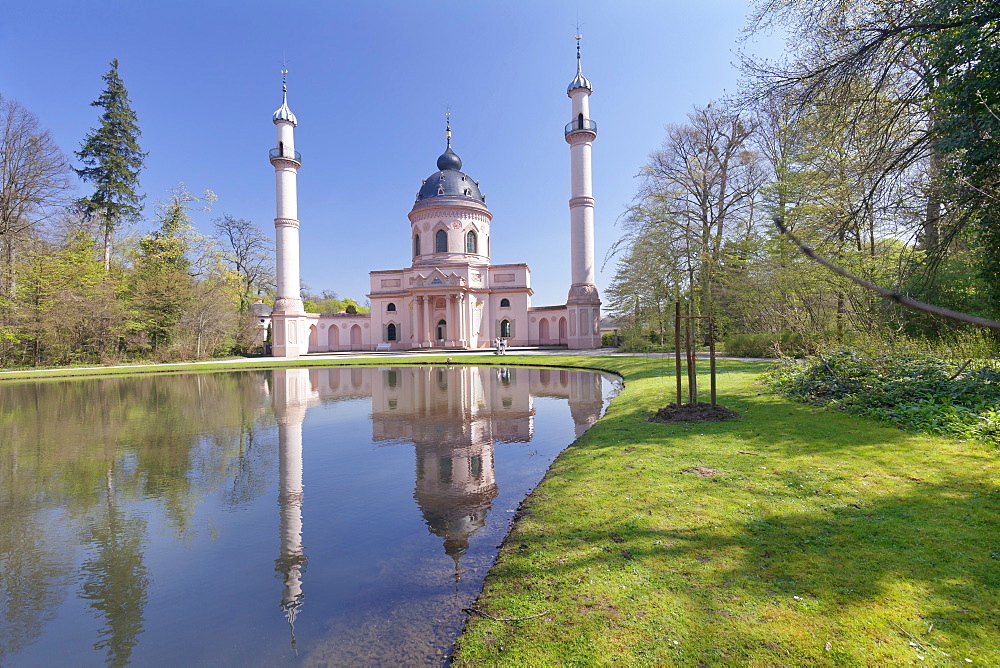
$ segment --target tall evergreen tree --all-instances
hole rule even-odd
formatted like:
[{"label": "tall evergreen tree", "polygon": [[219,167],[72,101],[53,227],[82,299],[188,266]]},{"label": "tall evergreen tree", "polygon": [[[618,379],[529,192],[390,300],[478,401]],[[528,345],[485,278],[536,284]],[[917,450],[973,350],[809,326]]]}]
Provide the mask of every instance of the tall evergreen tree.
[{"label": "tall evergreen tree", "polygon": [[114,231],[124,223],[137,220],[141,213],[143,196],[138,192],[139,176],[146,154],[141,151],[138,141],[141,133],[124,84],[118,72],[119,61],[115,59],[111,61],[111,69],[102,77],[106,84],[104,91],[91,105],[105,109],[98,128],[91,130],[80,150],[76,154],[85,167],[75,170],[82,180],[95,185],[94,194],[79,200],[87,215],[98,217],[103,235],[104,261],[105,271],[109,271],[111,242]]}]

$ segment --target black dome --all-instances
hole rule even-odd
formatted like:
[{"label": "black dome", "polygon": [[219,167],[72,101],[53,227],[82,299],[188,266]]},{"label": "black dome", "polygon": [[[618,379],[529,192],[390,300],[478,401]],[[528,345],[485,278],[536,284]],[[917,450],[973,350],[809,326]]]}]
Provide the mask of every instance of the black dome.
[{"label": "black dome", "polygon": [[437,166],[438,170],[461,170],[462,164],[460,157],[456,155],[449,145],[445,152],[437,159]]},{"label": "black dome", "polygon": [[453,152],[450,146],[437,160],[438,171],[429,176],[423,183],[417,196],[417,202],[439,197],[466,197],[474,199],[480,202],[485,202],[485,198],[480,191],[478,183],[460,170],[462,162],[458,155]]}]

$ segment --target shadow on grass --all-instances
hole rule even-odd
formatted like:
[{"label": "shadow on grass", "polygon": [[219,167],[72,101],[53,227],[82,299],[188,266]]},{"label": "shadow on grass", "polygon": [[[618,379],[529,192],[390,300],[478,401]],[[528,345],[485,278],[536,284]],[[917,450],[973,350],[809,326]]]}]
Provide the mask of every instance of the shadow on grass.
[{"label": "shadow on grass", "polygon": [[[584,592],[579,583],[594,577],[593,572],[620,572],[625,579],[640,571],[644,585],[686,611],[687,621],[709,635],[714,631],[725,637],[717,646],[767,645],[788,628],[770,627],[765,622],[809,612],[834,627],[850,621],[851,611],[870,610],[873,618],[865,632],[900,643],[890,623],[935,624],[946,642],[996,652],[1000,617],[1000,496],[993,485],[971,478],[954,478],[940,484],[921,484],[905,495],[883,497],[867,505],[835,503],[800,512],[760,513],[732,523],[690,525],[691,517],[680,517],[672,527],[668,511],[651,516],[648,524],[632,519],[600,530],[576,528],[554,534],[519,531],[511,538],[525,555],[561,553],[565,556],[544,565],[548,588],[556,595],[570,596]],[[517,557],[501,560],[491,576],[512,583],[538,581],[538,564]],[[650,601],[637,600],[634,612],[640,612]]]},{"label": "shadow on grass", "polygon": [[[632,623],[658,638],[664,625],[687,626],[738,660],[790,661],[790,656],[769,648],[814,645],[815,653],[795,657],[805,663],[894,661],[911,648],[894,623],[935,624],[938,644],[983,649],[1000,660],[1000,491],[982,467],[983,450],[942,442],[950,455],[941,456],[937,444],[851,415],[791,402],[739,381],[719,402],[745,415],[742,419],[722,422],[656,424],[648,421],[654,400],[632,388],[556,462],[537,499],[539,518],[534,520],[536,501],[529,501],[485,587],[487,602],[496,581],[498,595],[522,592],[529,600],[540,581],[553,598],[608,599],[587,606],[586,617],[631,606]],[[801,624],[836,635],[846,626],[855,649],[828,655]],[[679,472],[698,463],[723,469],[719,477],[701,478]],[[583,623],[578,602],[566,605],[562,624]],[[726,372],[757,374],[760,363],[731,363]],[[657,376],[656,368],[626,375],[626,381]],[[707,648],[697,661],[719,660]],[[928,466],[924,481],[910,473]],[[631,581],[638,595],[622,594]],[[768,647],[761,656],[748,647]]]},{"label": "shadow on grass", "polygon": [[[621,434],[628,440],[656,446],[676,448],[689,447],[691,434],[729,436],[740,439],[744,446],[765,455],[787,455],[828,454],[845,451],[878,450],[896,446],[912,438],[912,434],[894,427],[838,411],[796,403],[762,391],[757,395],[720,393],[718,403],[742,415],[739,419],[720,421],[657,423],[648,421],[655,411],[648,402],[614,406],[578,445],[582,447],[613,448],[622,446]],[[672,395],[661,396],[662,406],[674,399]]]}]

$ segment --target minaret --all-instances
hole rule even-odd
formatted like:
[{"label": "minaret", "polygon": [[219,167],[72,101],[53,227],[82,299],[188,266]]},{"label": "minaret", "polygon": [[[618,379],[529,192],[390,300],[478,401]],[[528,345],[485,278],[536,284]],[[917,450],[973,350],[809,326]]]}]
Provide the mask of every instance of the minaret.
[{"label": "minaret", "polygon": [[277,147],[269,150],[270,161],[275,170],[276,188],[275,247],[276,257],[277,295],[271,316],[273,339],[272,354],[276,357],[295,357],[308,352],[308,325],[300,295],[299,244],[299,221],[297,215],[297,171],[301,164],[301,157],[294,147],[294,129],[297,125],[297,120],[287,104],[286,70],[282,70],[283,82],[283,98],[281,107],[273,113],[273,119],[277,132]]},{"label": "minaret", "polygon": [[568,347],[573,350],[600,347],[600,300],[595,282],[593,215],[594,200],[592,190],[592,143],[597,135],[597,124],[589,117],[589,97],[592,92],[591,82],[582,74],[579,34],[577,39],[577,74],[567,88],[567,94],[572,100],[572,118],[565,128],[565,139],[570,146],[571,158],[571,188],[570,209],[572,282],[567,302],[569,320]]}]

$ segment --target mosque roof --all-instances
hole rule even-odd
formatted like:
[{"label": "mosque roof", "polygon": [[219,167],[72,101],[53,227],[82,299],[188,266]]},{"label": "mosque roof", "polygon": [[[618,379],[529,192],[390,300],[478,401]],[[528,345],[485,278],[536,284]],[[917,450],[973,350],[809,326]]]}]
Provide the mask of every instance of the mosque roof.
[{"label": "mosque roof", "polygon": [[485,198],[480,191],[478,183],[466,174],[461,172],[462,162],[460,158],[452,149],[449,142],[446,150],[437,160],[437,166],[438,170],[425,179],[422,184],[416,198],[417,203],[441,197],[467,197],[485,204]]}]

